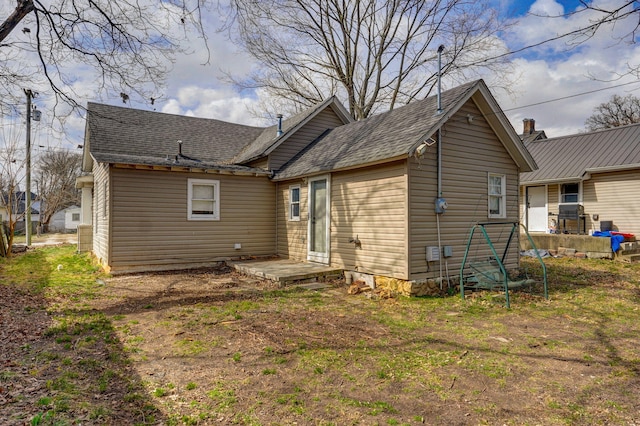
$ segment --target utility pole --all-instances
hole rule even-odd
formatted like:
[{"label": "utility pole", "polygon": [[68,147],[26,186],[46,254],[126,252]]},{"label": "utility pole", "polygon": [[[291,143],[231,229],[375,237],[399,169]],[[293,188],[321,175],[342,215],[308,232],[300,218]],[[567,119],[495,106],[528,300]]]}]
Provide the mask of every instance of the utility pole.
[{"label": "utility pole", "polygon": [[[26,172],[25,217],[25,229],[26,245],[31,246],[32,227],[31,216],[31,138],[31,126],[32,108],[31,99],[36,97],[37,93],[33,92],[29,89],[24,89],[27,99],[26,137]],[[38,122],[40,118],[39,110],[34,118]]]}]

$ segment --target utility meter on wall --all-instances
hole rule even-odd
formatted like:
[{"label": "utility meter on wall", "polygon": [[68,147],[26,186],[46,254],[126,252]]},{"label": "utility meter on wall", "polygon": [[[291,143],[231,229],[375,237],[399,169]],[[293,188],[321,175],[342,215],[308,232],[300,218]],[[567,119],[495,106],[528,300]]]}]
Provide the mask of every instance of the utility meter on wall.
[{"label": "utility meter on wall", "polygon": [[444,213],[448,207],[448,205],[445,199],[443,198],[436,198],[435,201],[435,213],[440,214]]}]

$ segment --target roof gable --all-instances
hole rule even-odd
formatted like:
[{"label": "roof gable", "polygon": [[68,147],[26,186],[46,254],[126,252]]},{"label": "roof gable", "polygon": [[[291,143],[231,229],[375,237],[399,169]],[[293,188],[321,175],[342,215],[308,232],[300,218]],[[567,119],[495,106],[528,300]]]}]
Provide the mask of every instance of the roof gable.
[{"label": "roof gable", "polygon": [[634,168],[640,168],[640,124],[633,124],[609,129],[560,137],[534,141],[526,145],[529,150],[539,165],[539,169],[528,173],[521,173],[521,184],[547,183],[567,181],[576,181],[588,178],[589,173],[622,170]]},{"label": "roof gable", "polygon": [[432,135],[457,111],[472,98],[520,169],[527,170],[535,169],[535,163],[522,144],[518,136],[481,79],[443,92],[441,96],[442,113],[437,113],[437,97],[433,96],[384,113],[342,126],[325,133],[306,149],[284,166],[276,175],[275,179],[283,179],[388,161],[413,155],[417,147]]},{"label": "roof gable", "polygon": [[256,160],[269,154],[284,143],[292,135],[321,112],[327,108],[331,108],[342,121],[345,124],[354,121],[349,114],[335,96],[332,97],[287,119],[283,120],[282,125],[282,135],[277,136],[278,126],[276,125],[268,127],[252,142],[244,147],[244,148],[233,160],[234,163],[241,164]]}]

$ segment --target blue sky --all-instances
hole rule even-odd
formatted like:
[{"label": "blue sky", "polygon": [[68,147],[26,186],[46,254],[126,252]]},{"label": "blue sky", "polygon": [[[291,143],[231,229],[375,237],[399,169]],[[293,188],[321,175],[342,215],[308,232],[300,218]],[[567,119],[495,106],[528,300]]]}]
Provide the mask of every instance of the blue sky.
[{"label": "blue sky", "polygon": [[[499,10],[503,16],[511,18],[512,17],[520,17],[527,14],[531,6],[535,2],[530,0],[498,0]],[[564,0],[555,2],[563,7],[567,12],[581,6],[581,2],[578,0]]]}]

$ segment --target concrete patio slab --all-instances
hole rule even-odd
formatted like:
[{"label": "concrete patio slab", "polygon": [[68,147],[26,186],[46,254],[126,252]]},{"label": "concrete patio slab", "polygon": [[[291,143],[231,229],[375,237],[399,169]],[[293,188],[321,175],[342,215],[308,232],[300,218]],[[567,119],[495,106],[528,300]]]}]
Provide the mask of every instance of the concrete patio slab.
[{"label": "concrete patio slab", "polygon": [[287,259],[277,259],[273,260],[236,261],[227,263],[240,272],[249,275],[271,280],[280,283],[284,285],[296,283],[314,282],[338,278],[342,275],[343,271],[326,265],[317,264],[313,263],[299,262]]}]

